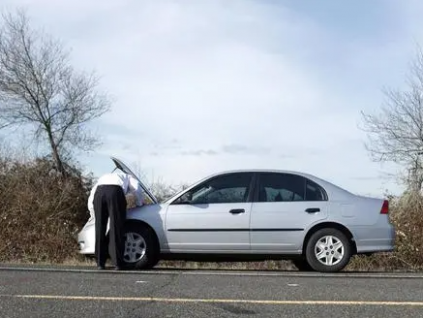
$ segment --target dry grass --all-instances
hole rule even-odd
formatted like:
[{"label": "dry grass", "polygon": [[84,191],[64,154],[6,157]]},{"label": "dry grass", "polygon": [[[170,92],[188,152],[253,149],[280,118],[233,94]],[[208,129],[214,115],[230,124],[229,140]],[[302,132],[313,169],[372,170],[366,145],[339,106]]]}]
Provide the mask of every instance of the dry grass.
[{"label": "dry grass", "polygon": [[[49,160],[41,160],[22,162],[8,158],[0,158],[0,262],[10,264],[51,264],[73,266],[94,266],[94,261],[78,254],[75,236],[88,218],[86,203],[92,183],[91,179],[77,175],[65,181],[55,174]],[[405,195],[399,198],[391,198],[391,219],[397,230],[396,248],[394,253],[378,254],[371,257],[354,257],[346,271],[423,271],[423,198],[419,195]],[[163,268],[218,269],[253,270],[296,270],[295,266],[289,261],[242,262],[238,263],[204,263],[173,261],[162,261],[157,266]],[[128,198],[129,206],[133,205],[133,198]]]}]

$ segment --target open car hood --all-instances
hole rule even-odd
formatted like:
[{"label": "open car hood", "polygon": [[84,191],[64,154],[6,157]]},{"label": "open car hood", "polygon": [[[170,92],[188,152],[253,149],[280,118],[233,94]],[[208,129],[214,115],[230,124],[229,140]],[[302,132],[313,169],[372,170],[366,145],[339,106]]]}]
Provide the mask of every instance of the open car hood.
[{"label": "open car hood", "polygon": [[113,157],[111,157],[111,158],[114,163],[116,167],[116,169],[119,169],[125,173],[126,173],[137,179],[137,180],[140,184],[144,192],[149,198],[153,203],[157,204],[158,202],[157,198],[152,194],[149,190],[141,181],[138,177],[138,176],[133,173],[122,161],[117,158]]}]

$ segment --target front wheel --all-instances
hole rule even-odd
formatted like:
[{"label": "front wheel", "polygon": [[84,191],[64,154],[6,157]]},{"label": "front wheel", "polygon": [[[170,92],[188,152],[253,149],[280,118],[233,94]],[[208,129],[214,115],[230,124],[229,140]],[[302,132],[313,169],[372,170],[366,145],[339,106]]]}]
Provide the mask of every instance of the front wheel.
[{"label": "front wheel", "polygon": [[124,252],[123,260],[125,269],[148,269],[154,267],[158,261],[159,250],[158,252],[159,247],[158,243],[151,229],[145,226],[131,223],[125,226],[125,231],[124,235],[125,239]]},{"label": "front wheel", "polygon": [[345,268],[348,264],[351,257],[351,245],[346,235],[337,229],[329,228],[325,228],[318,231],[311,236],[307,244],[306,251],[306,258],[308,263],[315,271],[324,272],[338,272]]}]

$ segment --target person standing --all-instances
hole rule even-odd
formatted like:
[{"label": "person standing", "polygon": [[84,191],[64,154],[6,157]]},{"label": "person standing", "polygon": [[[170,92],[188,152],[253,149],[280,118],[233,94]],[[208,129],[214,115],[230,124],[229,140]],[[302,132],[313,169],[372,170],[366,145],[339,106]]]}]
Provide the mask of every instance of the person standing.
[{"label": "person standing", "polygon": [[[127,204],[126,195],[130,194],[134,194],[136,199],[136,205],[140,207],[143,203],[142,189],[136,179],[128,174],[118,171],[101,176],[91,191],[88,201],[88,207],[91,214],[95,216],[95,253],[97,261],[97,269],[105,269],[105,265],[107,258],[107,250],[109,246],[110,257],[115,266],[116,271],[122,269],[123,265],[124,247],[124,241],[123,228],[126,218]],[[107,245],[106,235],[107,224],[110,218],[109,241]]]}]

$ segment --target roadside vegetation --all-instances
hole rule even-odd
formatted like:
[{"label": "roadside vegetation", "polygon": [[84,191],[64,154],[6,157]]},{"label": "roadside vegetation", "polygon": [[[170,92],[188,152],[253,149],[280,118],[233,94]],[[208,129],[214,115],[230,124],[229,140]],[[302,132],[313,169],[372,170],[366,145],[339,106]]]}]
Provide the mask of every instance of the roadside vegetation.
[{"label": "roadside vegetation", "polygon": [[[85,174],[75,159],[79,151],[92,151],[102,142],[88,130],[90,122],[100,117],[110,109],[111,104],[107,95],[97,89],[98,80],[92,73],[78,72],[70,64],[69,52],[57,41],[31,28],[30,22],[24,12],[3,14],[0,26],[0,263],[16,263],[95,264],[78,255],[76,235],[88,218],[87,203],[89,192],[95,180],[91,174]],[[401,91],[385,90],[387,100],[375,114],[363,114],[363,128],[368,134],[367,148],[373,159],[382,162],[394,162],[400,165],[406,176],[403,180],[406,190],[398,197],[390,196],[390,217],[397,230],[396,249],[394,253],[355,257],[346,270],[374,271],[423,270],[423,199],[421,192],[423,177],[422,155],[423,148],[423,55],[420,50],[412,66],[407,88]],[[158,266],[194,268],[279,269],[296,269],[290,261],[269,261],[254,263],[217,263],[161,262]],[[153,191],[161,200],[171,195],[178,189],[160,182],[151,185]],[[15,137],[12,142],[5,142],[17,132],[22,132],[25,140],[19,143]],[[34,141],[39,146],[36,151],[30,152]]]}]

